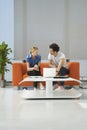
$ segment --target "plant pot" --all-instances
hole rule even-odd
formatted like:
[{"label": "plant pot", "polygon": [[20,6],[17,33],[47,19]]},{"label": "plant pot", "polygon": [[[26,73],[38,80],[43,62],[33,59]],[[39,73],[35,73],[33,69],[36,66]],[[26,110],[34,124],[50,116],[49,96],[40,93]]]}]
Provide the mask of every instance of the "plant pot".
[{"label": "plant pot", "polygon": [[3,87],[1,88],[5,87],[5,83],[4,80],[0,80],[0,87]]}]

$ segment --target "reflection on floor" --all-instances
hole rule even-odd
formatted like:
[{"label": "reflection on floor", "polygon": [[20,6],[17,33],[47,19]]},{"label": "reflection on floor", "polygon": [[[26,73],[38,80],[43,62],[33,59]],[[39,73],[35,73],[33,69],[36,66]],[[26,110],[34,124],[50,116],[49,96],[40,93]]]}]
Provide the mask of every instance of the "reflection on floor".
[{"label": "reflection on floor", "polygon": [[7,88],[0,88],[0,130],[41,130],[82,130],[87,130],[87,89],[84,89],[75,87],[75,89],[82,93],[82,97],[81,95],[80,99],[73,99],[65,100],[67,99],[57,100],[25,100],[22,98],[21,97],[21,93],[23,92],[22,88],[21,90],[19,90],[15,87],[16,88],[9,87],[5,87]]}]

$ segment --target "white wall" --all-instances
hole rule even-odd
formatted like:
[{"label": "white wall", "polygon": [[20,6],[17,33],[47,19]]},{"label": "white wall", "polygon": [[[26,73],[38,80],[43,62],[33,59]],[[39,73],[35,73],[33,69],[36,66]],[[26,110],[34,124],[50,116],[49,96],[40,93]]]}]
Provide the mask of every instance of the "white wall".
[{"label": "white wall", "polygon": [[[3,40],[4,41],[8,44],[8,47],[12,48],[13,53],[8,57],[13,58],[14,58],[14,0],[0,0],[0,44]],[[8,67],[10,70],[10,72],[6,73],[5,78],[7,80],[11,80],[12,76],[11,75],[11,67],[9,64]]]},{"label": "white wall", "polygon": [[[86,50],[87,52],[87,43],[86,45],[87,37],[86,38],[87,30],[87,14],[86,16],[87,8],[87,0],[23,0],[15,0],[15,24],[15,58],[17,59],[21,59],[25,58],[31,46],[36,45],[40,48],[40,54],[42,55],[42,59],[47,59],[48,51],[48,46],[53,42],[58,42],[62,50],[66,55],[67,58],[74,59],[87,59]],[[20,46],[20,53],[18,50],[17,44],[18,45]]]},{"label": "white wall", "polygon": [[47,59],[49,48],[49,44],[51,44],[53,42],[59,42],[61,48],[65,50],[64,35],[64,4],[64,0],[36,0],[38,1],[32,0],[27,0],[26,13],[26,19],[27,23],[26,26],[27,36],[26,34],[27,52],[31,46],[35,44],[40,48],[40,53],[42,57],[42,59]]},{"label": "white wall", "polygon": [[69,48],[70,52],[69,50],[70,58],[73,59],[87,59],[87,0],[69,0]]},{"label": "white wall", "polygon": [[25,18],[24,13],[24,1],[26,2],[26,0],[19,0],[14,0],[14,51],[15,49],[14,54],[14,58],[17,59],[22,59],[23,57],[23,53],[24,55],[23,51],[26,50],[26,47],[24,47],[25,45],[24,36],[25,38],[25,33],[23,29],[24,29],[26,25],[24,23],[24,16]]},{"label": "white wall", "polygon": [[[68,53],[66,50],[65,39],[65,27],[64,29],[65,21],[65,7],[64,9],[65,4],[64,0],[24,0],[26,1],[15,0],[15,58],[18,59],[26,57],[26,56],[28,53],[30,48],[34,45],[38,46],[40,49],[40,53],[42,57],[42,59],[47,59],[48,51],[49,51],[49,47],[48,47],[52,42],[56,42],[60,45],[62,50]],[[20,52],[18,51],[17,44],[19,44],[20,42],[21,49],[20,47]],[[20,31],[23,31],[23,34],[21,34],[22,32]],[[19,27],[22,26],[21,28]],[[24,44],[25,46],[22,45]],[[22,12],[22,16],[21,14]]]}]

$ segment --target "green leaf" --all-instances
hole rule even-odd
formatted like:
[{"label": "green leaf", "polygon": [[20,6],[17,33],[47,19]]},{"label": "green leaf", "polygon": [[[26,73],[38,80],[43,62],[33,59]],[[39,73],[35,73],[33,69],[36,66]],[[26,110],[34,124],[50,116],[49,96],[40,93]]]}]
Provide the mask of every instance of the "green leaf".
[{"label": "green leaf", "polygon": [[4,74],[6,72],[10,70],[7,68],[7,64],[12,64],[11,59],[12,58],[8,58],[9,54],[12,53],[12,49],[7,46],[9,45],[4,42],[6,41],[3,41],[0,45],[0,74]]}]

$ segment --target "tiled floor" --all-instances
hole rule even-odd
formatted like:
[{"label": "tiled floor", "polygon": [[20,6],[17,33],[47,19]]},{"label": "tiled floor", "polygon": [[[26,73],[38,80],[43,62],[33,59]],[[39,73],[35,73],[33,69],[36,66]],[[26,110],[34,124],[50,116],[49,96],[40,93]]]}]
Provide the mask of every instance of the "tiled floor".
[{"label": "tiled floor", "polygon": [[82,93],[82,95],[80,99],[59,100],[23,100],[25,99],[21,98],[21,94],[23,90],[18,90],[15,88],[10,87],[6,88],[0,88],[0,130],[87,130],[87,89],[75,88]]}]

